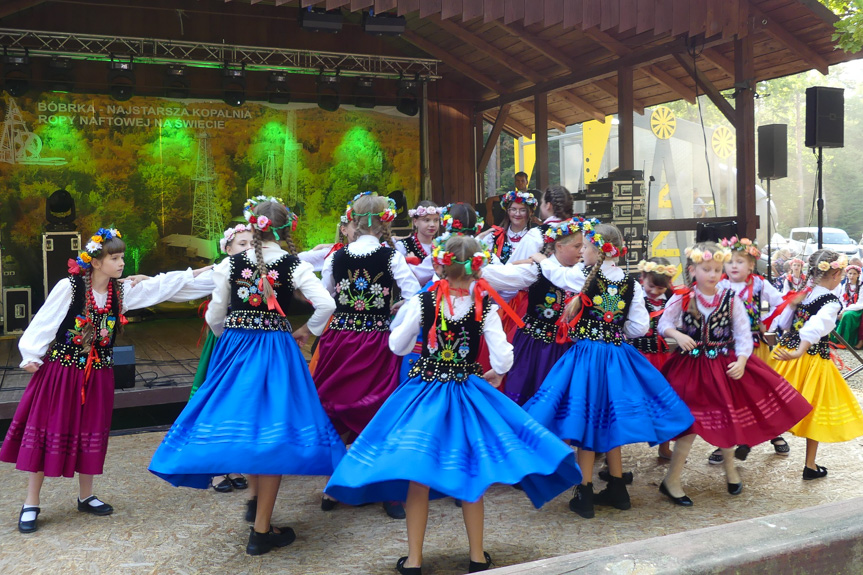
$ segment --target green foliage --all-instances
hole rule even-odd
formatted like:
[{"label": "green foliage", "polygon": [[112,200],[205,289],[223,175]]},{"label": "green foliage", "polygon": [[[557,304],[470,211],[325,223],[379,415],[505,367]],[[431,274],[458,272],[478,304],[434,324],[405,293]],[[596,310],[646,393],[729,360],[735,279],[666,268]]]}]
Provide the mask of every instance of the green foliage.
[{"label": "green foliage", "polygon": [[819,1],[841,18],[835,25],[835,32],[832,39],[837,42],[839,48],[850,53],[855,53],[863,49],[863,0],[821,0]]}]

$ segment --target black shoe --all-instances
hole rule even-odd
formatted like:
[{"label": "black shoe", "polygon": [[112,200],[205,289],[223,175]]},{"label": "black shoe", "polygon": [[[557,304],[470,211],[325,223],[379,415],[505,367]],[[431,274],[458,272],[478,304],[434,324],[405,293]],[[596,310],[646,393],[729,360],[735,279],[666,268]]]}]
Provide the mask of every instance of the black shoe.
[{"label": "black shoe", "polygon": [[[82,501],[83,500],[78,499],[78,510],[84,512],[99,516],[106,516],[112,514],[114,510],[112,506],[101,501],[94,495],[91,496]],[[95,506],[90,505],[90,502],[95,500],[101,504]]]},{"label": "black shoe", "polygon": [[244,490],[248,488],[248,481],[244,476],[240,475],[239,477],[233,478],[227,477],[231,484],[234,490]]},{"label": "black shoe", "polygon": [[245,515],[245,521],[253,523],[256,519],[257,505],[257,496],[256,496],[246,502],[247,509]]},{"label": "black shoe", "polygon": [[[611,477],[610,473],[607,469],[603,469],[598,472],[598,476],[601,481],[609,482]],[[633,482],[633,472],[623,472],[622,477],[626,485],[631,485]]]},{"label": "black shoe", "polygon": [[226,477],[226,478],[221,481],[217,484],[210,483],[212,487],[216,492],[223,493],[227,493],[233,491],[233,486],[231,480]]},{"label": "black shoe", "polygon": [[290,527],[279,528],[279,533],[275,532],[272,525],[267,533],[260,533],[255,531],[253,526],[250,529],[250,535],[246,550],[247,555],[262,555],[268,552],[275,547],[285,547],[291,544],[296,538],[294,531]]},{"label": "black shoe", "polygon": [[620,510],[627,510],[631,508],[631,503],[624,479],[610,476],[608,486],[602,491],[595,495],[594,500],[594,505],[607,506],[615,507]]},{"label": "black shoe", "polygon": [[803,480],[812,480],[824,477],[827,475],[827,469],[824,467],[816,465],[816,469],[814,470],[805,465],[802,476]]},{"label": "black shoe", "polygon": [[[42,509],[36,506],[23,506],[19,515],[18,528],[19,532],[24,533],[32,533],[38,530],[37,518]],[[36,512],[36,517],[31,521],[23,521],[21,519],[26,512]]]},{"label": "black shoe", "polygon": [[331,511],[337,507],[338,503],[336,500],[332,499],[322,496],[321,501],[321,510],[326,512],[327,511]]},{"label": "black shoe", "polygon": [[740,483],[727,483],[727,489],[729,494],[734,495],[738,495],[742,492],[743,488],[742,482]]},{"label": "black shoe", "polygon": [[735,450],[734,454],[735,458],[741,461],[745,461],[749,454],[751,450],[750,446],[746,445],[739,445]]},{"label": "black shoe", "polygon": [[492,561],[490,556],[488,552],[484,552],[485,562],[475,562],[471,560],[469,562],[469,569],[468,573],[472,573],[484,571],[488,570],[492,566]]},{"label": "black shoe", "polygon": [[422,571],[421,567],[405,567],[404,564],[408,558],[407,556],[400,558],[397,562],[396,568],[399,573],[403,575],[422,575]]},{"label": "black shoe", "polygon": [[454,503],[456,507],[461,508],[462,508],[462,501],[459,499],[454,499]]},{"label": "black shoe", "polygon": [[721,449],[717,448],[708,458],[708,463],[714,465],[718,465],[723,463],[723,455]]},{"label": "black shoe", "polygon": [[390,518],[397,519],[405,519],[406,515],[403,504],[397,501],[383,501],[383,507],[385,511]]},{"label": "black shoe", "polygon": [[779,436],[769,441],[774,448],[776,454],[786,456],[788,456],[790,452],[790,446],[783,437]]},{"label": "black shoe", "polygon": [[680,506],[689,507],[693,506],[693,501],[689,497],[685,495],[681,497],[676,497],[671,494],[662,481],[659,487],[659,492],[666,496],[675,504]]},{"label": "black shoe", "polygon": [[574,490],[574,497],[570,500],[569,505],[570,510],[584,518],[589,519],[595,517],[594,502],[593,484],[589,483],[586,485],[577,485]]}]

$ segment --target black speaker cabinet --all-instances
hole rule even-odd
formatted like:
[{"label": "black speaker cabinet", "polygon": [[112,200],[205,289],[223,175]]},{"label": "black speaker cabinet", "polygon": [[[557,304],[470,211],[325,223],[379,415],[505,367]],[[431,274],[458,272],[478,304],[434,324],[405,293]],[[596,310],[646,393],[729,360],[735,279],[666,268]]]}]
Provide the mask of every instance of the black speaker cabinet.
[{"label": "black speaker cabinet", "polygon": [[4,287],[2,291],[3,315],[4,322],[3,329],[3,334],[22,334],[29,324],[32,312],[31,291],[30,287]]},{"label": "black speaker cabinet", "polygon": [[44,293],[46,298],[56,283],[60,280],[68,276],[67,260],[77,258],[82,249],[80,233],[74,232],[47,232],[43,234],[43,279]]},{"label": "black speaker cabinet", "polygon": [[736,221],[730,221],[726,222],[708,223],[697,222],[696,242],[703,242],[710,241],[717,242],[724,238],[729,238],[738,234],[738,226]]},{"label": "black speaker cabinet", "polygon": [[840,148],[844,146],[844,89],[828,87],[811,87],[806,90],[806,115],[805,146],[812,148],[820,147],[831,148]]},{"label": "black speaker cabinet", "polygon": [[768,179],[773,180],[787,177],[787,124],[771,124],[758,127],[758,179]]},{"label": "black speaker cabinet", "polygon": [[118,346],[113,348],[114,366],[113,370],[114,374],[114,381],[115,389],[125,389],[134,387],[136,374],[135,357],[134,346]]}]

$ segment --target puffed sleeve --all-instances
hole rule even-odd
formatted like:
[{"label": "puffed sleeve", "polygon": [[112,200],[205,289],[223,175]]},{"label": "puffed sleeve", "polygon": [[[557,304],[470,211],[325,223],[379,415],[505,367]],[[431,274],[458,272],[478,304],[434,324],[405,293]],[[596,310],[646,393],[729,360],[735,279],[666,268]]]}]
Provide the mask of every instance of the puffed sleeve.
[{"label": "puffed sleeve", "polygon": [[390,349],[395,355],[404,356],[411,353],[416,343],[417,337],[420,333],[421,327],[421,304],[419,296],[414,296],[407,301],[398,311],[395,319],[391,325],[391,330],[388,343]]},{"label": "puffed sleeve", "polygon": [[766,327],[772,331],[783,330],[783,331],[789,329],[793,321],[796,312],[797,306],[789,304],[770,326]]},{"label": "puffed sleeve", "polygon": [[37,313],[32,319],[19,341],[18,346],[22,357],[21,368],[30,363],[42,365],[42,358],[46,353],[70,307],[72,299],[72,287],[69,278],[64,278],[59,281],[50,292],[46,300]]},{"label": "puffed sleeve", "polygon": [[129,287],[128,282],[123,282],[123,305],[126,310],[143,308],[167,301],[179,292],[182,288],[191,283],[194,278],[192,268],[186,270],[163,273],[156,276],[140,282],[133,287]]},{"label": "puffed sleeve", "polygon": [[321,272],[321,279],[323,287],[332,295],[336,294],[333,274],[333,256],[338,252],[334,252],[325,258]]},{"label": "puffed sleeve", "polygon": [[394,243],[394,249],[403,256],[407,256],[407,249],[405,245],[405,242],[401,240],[396,240]]},{"label": "puffed sleeve", "polygon": [[735,348],[735,352],[738,357],[748,357],[752,354],[753,348],[753,340],[750,320],[743,301],[739,296],[735,295],[733,299],[732,312],[732,325]]},{"label": "puffed sleeve", "polygon": [[644,293],[639,282],[635,281],[633,296],[624,326],[624,334],[626,338],[631,339],[642,337],[647,334],[650,328],[650,318],[645,303]]},{"label": "puffed sleeve", "polygon": [[221,335],[224,329],[224,323],[230,301],[230,284],[229,280],[230,272],[230,258],[227,258],[214,267],[212,277],[214,284],[214,289],[212,293],[212,298],[208,306],[205,318],[212,331],[217,337]]},{"label": "puffed sleeve", "polygon": [[809,318],[799,331],[800,339],[814,345],[823,337],[829,334],[836,327],[837,317],[841,309],[841,303],[836,301],[831,301],[821,307],[817,314]]},{"label": "puffed sleeve", "polygon": [[312,250],[299,253],[297,256],[301,261],[308,263],[312,266],[314,272],[321,272],[328,254],[329,250],[325,248]]},{"label": "puffed sleeve", "polygon": [[426,256],[421,263],[410,267],[421,287],[434,278],[435,273],[431,256]]},{"label": "puffed sleeve", "polygon": [[492,368],[497,374],[502,375],[506,373],[511,369],[513,362],[513,347],[507,340],[498,311],[498,305],[492,305],[486,317],[483,329],[483,333],[489,353],[489,360]]},{"label": "puffed sleeve", "polygon": [[524,260],[541,251],[543,244],[543,240],[539,228],[531,228],[522,238],[515,247],[509,259],[515,261]]},{"label": "puffed sleeve", "polygon": [[414,273],[406,262],[405,257],[396,251],[393,251],[390,262],[393,276],[400,289],[402,298],[406,299],[410,299],[420,291],[421,287]]},{"label": "puffed sleeve", "polygon": [[215,286],[212,276],[212,268],[201,273],[172,296],[168,298],[168,301],[175,302],[182,302],[209,297]]},{"label": "puffed sleeve", "polygon": [[513,265],[513,264],[486,266],[482,272],[482,278],[486,280],[507,301],[513,297],[518,291],[527,289],[536,282],[539,273],[537,263]]},{"label": "puffed sleeve", "polygon": [[335,300],[324,287],[321,281],[315,275],[311,264],[302,261],[296,268],[293,275],[293,283],[295,288],[299,290],[306,299],[310,301],[314,308],[314,312],[306,324],[313,335],[319,336],[323,331],[324,327],[336,308]]},{"label": "puffed sleeve", "polygon": [[657,325],[657,330],[659,334],[665,337],[668,330],[677,329],[682,326],[682,295],[674,294],[667,303]]},{"label": "puffed sleeve", "polygon": [[583,265],[580,263],[573,267],[564,267],[560,263],[547,257],[540,265],[544,276],[553,284],[560,288],[577,293],[583,289],[586,278]]}]

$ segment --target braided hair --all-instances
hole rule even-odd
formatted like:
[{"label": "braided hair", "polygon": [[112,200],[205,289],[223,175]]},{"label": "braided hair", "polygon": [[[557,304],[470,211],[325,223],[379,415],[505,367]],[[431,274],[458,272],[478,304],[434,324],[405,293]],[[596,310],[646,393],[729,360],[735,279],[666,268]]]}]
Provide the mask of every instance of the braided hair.
[{"label": "braided hair", "polygon": [[568,219],[573,216],[573,202],[571,193],[564,186],[551,186],[545,189],[541,200],[545,203],[551,203],[553,208],[554,216],[562,220]]},{"label": "braided hair", "polygon": [[[256,216],[264,216],[270,220],[272,228],[279,228],[279,238],[283,240],[287,247],[287,251],[293,255],[297,255],[297,250],[290,233],[290,226],[285,226],[288,222],[288,211],[284,205],[276,201],[268,200],[257,203],[252,209],[252,213]],[[261,292],[265,301],[273,296],[273,288],[265,279],[269,273],[263,256],[262,245],[265,241],[276,241],[276,235],[272,230],[264,232],[253,225],[252,246],[255,252],[256,266],[259,277],[263,279]]]},{"label": "braided hair", "polygon": [[[808,278],[807,282],[809,286],[814,286],[819,285],[820,281],[828,274],[836,270],[836,268],[830,268],[826,271],[821,270],[818,266],[823,262],[831,263],[840,259],[840,254],[834,251],[825,249],[818,249],[808,258]],[[791,302],[792,305],[798,305],[803,302],[807,294],[801,290],[801,293],[794,298]]]},{"label": "braided hair", "polygon": [[360,214],[376,214],[384,212],[388,206],[388,198],[381,196],[368,194],[358,197],[352,204],[352,210],[353,216],[359,235],[372,235],[380,238],[382,242],[395,247],[394,241],[392,240],[390,228],[390,223],[382,221],[378,215],[364,216],[360,216]]},{"label": "braided hair", "polygon": [[[87,348],[92,346],[96,336],[96,332],[92,316],[93,311],[89,304],[87,296],[92,288],[92,277],[93,267],[84,271],[83,278],[85,289],[85,301],[82,315],[88,320],[82,328],[82,345]],[[126,246],[124,241],[118,237],[113,237],[103,242],[100,250],[91,255],[93,260],[102,260],[107,256],[125,252]],[[123,293],[122,284],[116,279],[110,277],[109,282],[120,312],[123,313]],[[122,333],[122,322],[116,321],[118,335]]]},{"label": "braided hair", "polygon": [[[694,274],[690,273],[690,269],[699,265],[690,258],[687,259],[685,270],[685,277],[687,285],[690,290],[694,290],[695,282]],[[715,253],[723,248],[718,243],[710,241],[696,243],[693,247],[693,250],[708,251]],[[694,297],[690,297],[687,310],[691,315],[697,319],[701,319],[701,313],[697,306],[697,299]]]},{"label": "braided hair", "polygon": [[[595,234],[601,236],[604,241],[610,243],[620,251],[622,251],[624,247],[623,237],[618,228],[610,224],[598,224],[592,228]],[[592,248],[598,252],[598,261],[592,267],[586,278],[582,289],[582,293],[587,293],[592,286],[603,264],[607,258],[606,254],[591,243]],[[573,299],[573,312],[577,313],[582,304],[580,298]]]},{"label": "braided hair", "polygon": [[[484,251],[479,241],[468,235],[454,235],[447,240],[445,247],[446,251],[453,253],[453,259],[463,261],[470,260],[475,253]],[[443,267],[442,279],[457,280],[466,276],[466,269],[464,264],[454,263]],[[474,270],[472,275],[476,274],[480,270]]]}]

